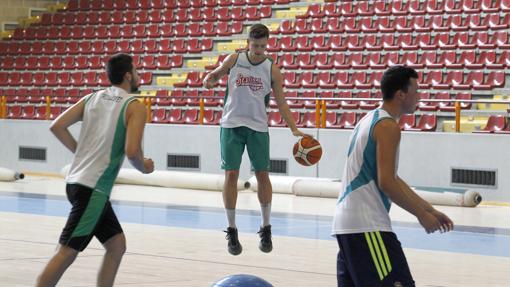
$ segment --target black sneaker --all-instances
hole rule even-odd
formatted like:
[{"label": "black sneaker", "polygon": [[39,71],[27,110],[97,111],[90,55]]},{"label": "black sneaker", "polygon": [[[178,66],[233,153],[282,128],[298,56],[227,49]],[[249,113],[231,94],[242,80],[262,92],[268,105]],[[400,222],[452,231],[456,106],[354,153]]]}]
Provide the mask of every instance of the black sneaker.
[{"label": "black sneaker", "polygon": [[260,237],[259,249],[263,252],[267,253],[271,252],[273,248],[272,244],[271,225],[268,225],[264,227],[261,227],[258,233]]},{"label": "black sneaker", "polygon": [[228,227],[226,231],[223,231],[227,233],[225,238],[228,240],[228,252],[233,255],[239,255],[242,251],[242,247],[238,239],[238,232],[237,228]]}]

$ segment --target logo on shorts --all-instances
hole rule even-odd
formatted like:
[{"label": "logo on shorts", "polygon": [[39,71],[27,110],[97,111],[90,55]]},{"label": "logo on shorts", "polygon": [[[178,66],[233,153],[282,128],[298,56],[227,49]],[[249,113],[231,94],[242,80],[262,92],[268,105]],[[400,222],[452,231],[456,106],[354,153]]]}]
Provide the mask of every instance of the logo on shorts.
[{"label": "logo on shorts", "polygon": [[402,283],[397,281],[397,282],[394,283],[394,287],[403,287]]},{"label": "logo on shorts", "polygon": [[243,74],[239,73],[236,80],[236,86],[239,87],[243,86],[247,86],[254,92],[259,90],[263,88],[262,80],[261,78],[257,78],[252,76],[244,76]]}]

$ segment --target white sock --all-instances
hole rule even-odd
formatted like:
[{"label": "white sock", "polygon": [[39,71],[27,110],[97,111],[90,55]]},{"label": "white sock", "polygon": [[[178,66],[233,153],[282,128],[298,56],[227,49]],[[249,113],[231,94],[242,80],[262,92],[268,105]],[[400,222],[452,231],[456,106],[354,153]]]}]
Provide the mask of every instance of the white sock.
[{"label": "white sock", "polygon": [[228,227],[236,228],[235,219],[235,209],[225,209],[227,217],[228,223]]},{"label": "white sock", "polygon": [[270,225],[271,204],[272,203],[266,203],[268,204],[261,204],[262,226],[263,227]]}]

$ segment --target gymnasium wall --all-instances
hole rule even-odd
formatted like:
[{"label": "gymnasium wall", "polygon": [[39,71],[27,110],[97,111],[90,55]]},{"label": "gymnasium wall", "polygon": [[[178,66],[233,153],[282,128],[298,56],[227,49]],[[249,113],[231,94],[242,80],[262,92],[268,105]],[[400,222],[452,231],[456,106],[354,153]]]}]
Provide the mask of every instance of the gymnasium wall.
[{"label": "gymnasium wall", "polygon": [[[405,132],[402,136],[400,151],[399,172],[400,176],[414,186],[440,187],[457,187],[450,184],[450,167],[498,171],[496,188],[471,188],[481,192],[485,200],[510,201],[510,167],[508,163],[508,135],[497,135],[441,133]],[[0,150],[0,166],[22,171],[45,172],[58,172],[66,164],[72,160],[72,154],[63,147],[49,131],[49,121],[9,120],[0,120],[0,138],[3,144]],[[208,173],[222,173],[220,166],[219,137],[219,126],[197,126],[148,124],[144,138],[144,146],[147,155],[153,158],[157,169],[166,169],[166,157],[168,153],[192,155],[200,155],[200,171]],[[323,157],[319,164],[313,167],[302,167],[292,159],[291,148],[296,140],[287,128],[271,128],[271,159],[288,159],[288,175],[313,177],[340,178],[343,171],[350,130],[304,129],[304,131],[319,139],[323,147]],[[47,148],[47,160],[43,162],[19,160],[19,146]],[[245,152],[240,177],[246,179],[252,176],[247,154]],[[79,130],[79,123],[70,130],[77,137]],[[123,166],[130,167],[127,159]]]}]

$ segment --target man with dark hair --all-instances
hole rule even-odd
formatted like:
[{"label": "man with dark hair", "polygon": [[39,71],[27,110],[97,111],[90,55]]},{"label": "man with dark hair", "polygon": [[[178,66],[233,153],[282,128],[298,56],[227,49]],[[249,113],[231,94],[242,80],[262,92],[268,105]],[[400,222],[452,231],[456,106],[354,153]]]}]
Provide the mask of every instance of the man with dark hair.
[{"label": "man with dark hair", "polygon": [[411,67],[395,66],[388,69],[384,74],[381,81],[381,87],[383,95],[383,104],[378,108],[368,113],[358,124],[352,133],[342,181],[343,186],[337,203],[332,232],[337,239],[340,248],[337,259],[337,276],[338,286],[369,286],[373,287],[384,286],[415,286],[413,279],[400,243],[391,228],[391,222],[388,214],[392,201],[417,217],[428,234],[437,231],[445,232],[453,229],[453,223],[447,216],[433,208],[430,204],[418,196],[397,174],[400,138],[401,134],[398,120],[401,115],[414,112],[419,99],[417,82],[418,74]]},{"label": "man with dark hair", "polygon": [[259,249],[264,252],[271,252],[272,247],[270,217],[272,194],[272,187],[268,176],[269,164],[269,138],[266,109],[271,91],[272,90],[280,112],[295,136],[305,136],[302,132],[298,130],[284,97],[282,85],[283,77],[279,69],[265,53],[269,36],[269,31],[267,27],[261,24],[255,24],[249,29],[248,51],[230,55],[225,60],[218,68],[205,77],[203,85],[207,88],[213,88],[214,84],[225,74],[229,75],[223,115],[221,121],[221,130],[220,135],[222,167],[225,171],[225,181],[223,193],[223,199],[228,222],[227,235],[229,253],[236,256],[242,252],[242,247],[238,239],[238,232],[235,222],[235,210],[237,198],[237,184],[242,156],[246,145],[253,170],[257,179],[258,187],[258,197],[261,207],[262,221],[259,233],[260,239]]},{"label": "man with dark hair", "polygon": [[[51,125],[50,131],[75,155],[66,179],[66,193],[72,207],[66,224],[61,234],[56,253],[50,260],[37,280],[36,287],[55,286],[67,268],[73,263],[79,252],[83,251],[94,236],[102,243],[106,251],[97,279],[97,286],[112,286],[126,246],[125,237],[109,200],[113,185],[126,155],[134,167],[144,173],[151,173],[154,168],[153,160],[144,158],[141,144],[146,118],[146,110],[143,104],[130,94],[138,87],[138,75],[131,56],[124,54],[118,54],[111,57],[107,65],[107,73],[112,87],[86,96],[59,116]],[[69,132],[68,127],[79,121],[83,121],[78,142]]]}]

